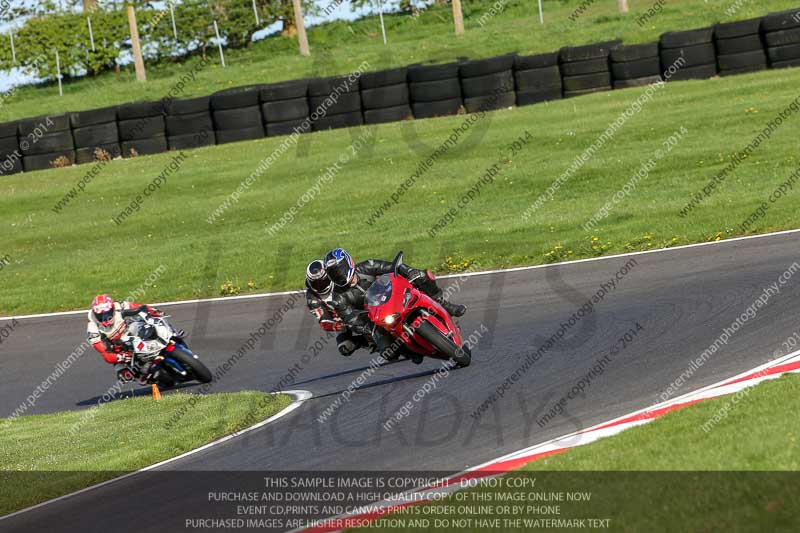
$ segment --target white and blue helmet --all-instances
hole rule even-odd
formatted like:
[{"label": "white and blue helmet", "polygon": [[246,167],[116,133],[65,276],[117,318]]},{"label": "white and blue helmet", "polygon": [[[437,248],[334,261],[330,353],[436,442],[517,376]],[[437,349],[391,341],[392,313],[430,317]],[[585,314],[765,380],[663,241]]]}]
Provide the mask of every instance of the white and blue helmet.
[{"label": "white and blue helmet", "polygon": [[347,287],[351,282],[355,274],[355,265],[354,261],[348,252],[341,248],[337,248],[328,252],[325,256],[323,260],[325,268],[330,279],[336,285],[340,287]]}]

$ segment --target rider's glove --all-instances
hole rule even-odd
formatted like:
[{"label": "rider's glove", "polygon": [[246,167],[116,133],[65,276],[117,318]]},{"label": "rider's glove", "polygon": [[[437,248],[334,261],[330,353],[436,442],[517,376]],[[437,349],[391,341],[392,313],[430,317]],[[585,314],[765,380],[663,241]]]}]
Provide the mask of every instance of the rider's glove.
[{"label": "rider's glove", "polygon": [[118,370],[117,371],[117,378],[119,382],[125,383],[133,381],[135,377],[131,371],[127,368],[123,368]]},{"label": "rider's glove", "polygon": [[124,352],[116,350],[114,351],[118,351],[117,356],[117,363],[130,363],[132,360],[132,354],[129,352]]}]

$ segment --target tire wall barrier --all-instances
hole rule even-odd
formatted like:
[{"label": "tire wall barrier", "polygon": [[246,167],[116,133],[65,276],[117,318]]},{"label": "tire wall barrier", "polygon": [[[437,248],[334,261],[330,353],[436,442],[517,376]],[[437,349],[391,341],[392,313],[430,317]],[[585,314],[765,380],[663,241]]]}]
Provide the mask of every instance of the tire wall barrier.
[{"label": "tire wall barrier", "polygon": [[219,144],[245,140],[257,139],[265,136],[264,123],[261,111],[260,98],[260,87],[256,86],[242,87],[216,93],[210,97],[211,118],[213,119],[213,124],[204,124],[206,136],[202,135],[203,130],[199,130],[194,133],[203,144],[214,144],[214,140]]},{"label": "tire wall barrier", "polygon": [[783,68],[800,66],[800,17],[797,9],[765,16],[761,23],[761,29],[769,62],[770,68]]},{"label": "tire wall barrier", "polygon": [[612,49],[622,46],[620,39],[596,44],[577,47],[564,47],[559,52],[559,56],[565,97],[572,97],[597,92],[611,90],[613,86],[609,56]]},{"label": "tire wall barrier", "polygon": [[670,66],[680,65],[668,81],[698,79],[747,73],[770,68],[800,67],[800,7],[756,18],[697,29],[663,34],[657,42],[630,45],[614,40],[584,46],[566,47],[550,53],[522,56],[515,53],[485,59],[432,65],[414,65],[362,74],[354,84],[343,77],[293,80],[270,84],[236,87],[202,97],[132,103],[85,111],[31,118],[0,124],[0,175],[71,165],[118,157],[129,157],[254,139],[339,128],[468,113],[526,105],[602,91],[643,86],[662,81]]},{"label": "tire wall barrier", "polygon": [[313,131],[317,131],[356,126],[364,124],[359,81],[350,82],[347,77],[329,77],[331,78],[311,79],[308,84],[308,103],[311,114]]},{"label": "tire wall barrier", "polygon": [[304,133],[311,130],[310,112],[308,98],[308,80],[297,80],[268,85],[261,88],[259,92],[259,99],[264,131],[267,136],[289,135],[296,131]]},{"label": "tire wall barrier", "polygon": [[414,117],[412,110],[407,75],[407,67],[399,68],[363,74],[359,80],[361,103],[365,124],[374,124],[406,120]]}]

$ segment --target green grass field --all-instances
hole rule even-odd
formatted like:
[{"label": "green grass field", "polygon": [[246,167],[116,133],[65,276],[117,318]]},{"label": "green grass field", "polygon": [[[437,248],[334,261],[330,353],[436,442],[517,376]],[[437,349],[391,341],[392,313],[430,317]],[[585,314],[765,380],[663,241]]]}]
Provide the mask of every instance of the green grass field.
[{"label": "green grass field", "polygon": [[[520,503],[499,500],[498,494],[527,492],[532,489],[511,489],[508,484],[470,489],[460,503],[451,496],[432,505],[463,510],[454,514],[426,514],[418,508],[395,515],[406,521],[415,517],[452,518],[577,518],[586,517],[611,518],[609,531],[733,531],[737,532],[795,531],[800,495],[786,488],[800,466],[800,435],[795,425],[796,402],[792,401],[800,391],[800,377],[793,375],[766,382],[740,393],[735,403],[731,395],[703,402],[669,414],[650,423],[566,452],[536,461],[509,475],[505,479],[536,479],[535,492],[589,492],[592,499],[575,503],[558,503],[560,514],[524,512],[511,516],[500,507]],[[491,507],[478,515],[466,509],[479,493],[489,497],[471,504]],[[370,529],[400,530],[379,519]],[[445,527],[438,530],[486,531],[476,527]],[[715,417],[722,419],[706,432],[702,427]],[[525,531],[532,527],[504,527],[503,531]],[[521,505],[550,506],[554,503],[532,502]],[[566,527],[565,531],[587,531],[583,528]],[[413,531],[434,530],[422,527]]]},{"label": "green grass field", "polygon": [[[556,50],[565,45],[579,45],[621,37],[628,44],[656,40],[662,32],[703,27],[715,23],[742,19],[800,6],[798,0],[741,1],[729,16],[726,11],[736,7],[734,0],[671,0],[662,3],[661,12],[640,24],[636,21],[656,4],[655,0],[629,0],[631,12],[619,14],[616,1],[593,2],[579,17],[569,18],[586,0],[545,0],[546,25],[540,26],[536,4],[527,0],[508,0],[496,16],[481,20],[494,4],[495,0],[483,0],[464,3],[466,34],[462,39],[453,35],[451,7],[441,6],[424,11],[421,16],[392,15],[385,18],[390,47],[383,46],[378,17],[368,17],[357,21],[323,24],[308,31],[313,56],[304,59],[298,55],[296,40],[278,36],[259,41],[248,48],[226,51],[226,68],[221,67],[215,49],[209,48],[209,63],[185,90],[183,96],[202,95],[234,86],[308,77],[350,73],[365,60],[372,70],[415,63],[452,61],[459,57],[481,58],[516,51],[523,54]],[[191,71],[199,61],[199,56],[182,62],[148,65],[148,82],[136,83],[132,66],[121,71],[67,82],[60,98],[56,84],[22,88],[0,105],[0,121],[49,113],[81,110],[131,101],[164,98],[181,76]]]},{"label": "green grass field", "polygon": [[[148,397],[119,400],[86,410],[70,411],[0,420],[0,478],[3,488],[0,504],[0,516],[17,510],[173,457],[268,418],[290,404],[291,398],[285,395],[268,395],[257,391],[203,395],[196,403],[193,395],[179,393],[165,394],[159,402]],[[186,415],[173,422],[173,414],[187,409]]]},{"label": "green grass field", "polygon": [[[0,222],[5,236],[0,256],[9,256],[0,273],[3,279],[0,314],[85,308],[95,293],[107,291],[120,298],[141,287],[152,302],[182,298],[301,287],[306,263],[334,246],[348,247],[356,258],[389,257],[402,247],[410,264],[429,266],[442,273],[477,262],[480,268],[522,265],[724,238],[745,233],[739,226],[798,167],[797,141],[800,117],[792,116],[686,219],[677,215],[680,208],[799,93],[800,71],[792,69],[710,80],[667,84],[526,222],[521,214],[644,90],[616,91],[487,114],[449,153],[438,160],[381,219],[369,226],[366,219],[406,180],[434,148],[445,141],[464,116],[380,125],[371,132],[373,141],[353,156],[350,147],[361,130],[311,133],[284,154],[212,225],[206,219],[286,138],[274,138],[186,151],[186,160],[151,197],[144,198],[140,210],[118,225],[112,221],[175,158],[175,153],[110,162],[58,215],[51,208],[91,169],[90,165],[7,176],[0,202]],[[680,127],[688,131],[679,142],[593,232],[581,228]],[[800,227],[800,217],[791,191],[746,231],[751,233]],[[501,173],[434,239],[427,232],[476,182],[493,161],[500,161]],[[276,235],[267,232],[343,153],[350,159]],[[512,159],[505,148],[528,130],[532,140]]]}]

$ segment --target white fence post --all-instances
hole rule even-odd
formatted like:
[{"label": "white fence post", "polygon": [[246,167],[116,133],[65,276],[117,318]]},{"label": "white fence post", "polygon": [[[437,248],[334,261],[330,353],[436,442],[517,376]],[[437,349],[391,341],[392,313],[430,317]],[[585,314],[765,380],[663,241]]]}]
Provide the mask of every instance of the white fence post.
[{"label": "white fence post", "polygon": [[256,24],[257,26],[260,25],[260,21],[257,9],[256,0],[252,0],[252,5],[254,13]]},{"label": "white fence post", "polygon": [[540,20],[540,24],[544,25],[543,11],[542,4],[542,0],[538,0],[539,16]]},{"label": "white fence post", "polygon": [[13,64],[16,65],[16,57],[14,40],[13,35],[13,30],[10,34],[11,45],[12,59]]},{"label": "white fence post", "polygon": [[170,11],[172,27],[173,31],[174,38],[177,40],[178,39],[176,25],[173,7],[171,0],[168,3]]},{"label": "white fence post", "polygon": [[382,0],[379,0],[379,11],[381,27],[384,45],[388,44],[387,43],[386,33],[385,29],[383,13],[383,7]]},{"label": "white fence post", "polygon": [[225,63],[223,51],[221,42],[221,38],[219,32],[217,22],[216,20],[213,21],[217,42],[218,48],[220,56],[222,66],[225,67]]},{"label": "white fence post", "polygon": [[57,71],[57,76],[59,92],[59,96],[63,96],[62,83],[61,78],[62,78],[60,70],[60,59],[59,54],[57,49],[56,48],[55,52]]},{"label": "white fence post", "polygon": [[96,51],[94,39],[93,37],[93,33],[91,21],[90,17],[87,17],[87,22],[89,33],[92,51]]}]

